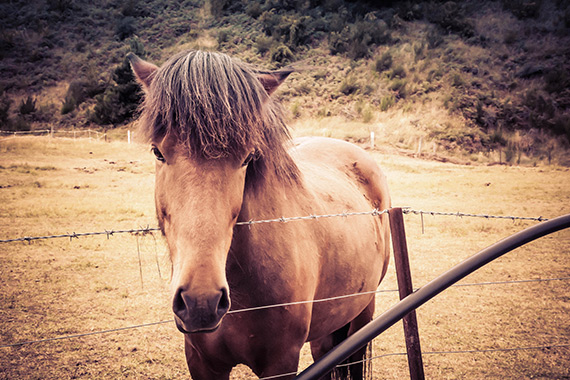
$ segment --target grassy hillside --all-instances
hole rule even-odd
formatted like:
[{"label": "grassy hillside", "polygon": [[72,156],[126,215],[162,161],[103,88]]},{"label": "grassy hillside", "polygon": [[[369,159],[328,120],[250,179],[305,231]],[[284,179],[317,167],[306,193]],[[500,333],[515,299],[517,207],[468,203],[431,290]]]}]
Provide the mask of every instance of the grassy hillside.
[{"label": "grassy hillside", "polygon": [[381,143],[397,149],[433,155],[460,154],[467,160],[537,163],[541,161],[569,164],[570,118],[570,6],[562,0],[523,1],[519,0],[449,2],[429,1],[384,2],[381,8],[371,1],[313,0],[264,1],[190,0],[180,2],[144,1],[31,0],[0,4],[0,130],[87,127],[112,128],[132,121],[140,96],[123,58],[129,50],[160,64],[176,51],[193,48],[220,50],[267,69],[293,64],[300,68],[276,95],[284,101],[299,133],[318,133],[364,141],[373,130]]}]

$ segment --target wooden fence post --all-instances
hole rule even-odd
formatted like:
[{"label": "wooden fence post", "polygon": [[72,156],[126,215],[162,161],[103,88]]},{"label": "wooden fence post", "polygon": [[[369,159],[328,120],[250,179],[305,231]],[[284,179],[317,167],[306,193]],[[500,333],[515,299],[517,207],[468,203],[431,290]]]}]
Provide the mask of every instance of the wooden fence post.
[{"label": "wooden fence post", "polygon": [[[390,208],[389,214],[391,233],[400,299],[403,299],[413,292],[412,280],[411,276],[402,209],[400,208]],[[402,319],[403,323],[410,375],[410,380],[425,380],[420,343],[417,321],[415,310],[413,310]]]}]

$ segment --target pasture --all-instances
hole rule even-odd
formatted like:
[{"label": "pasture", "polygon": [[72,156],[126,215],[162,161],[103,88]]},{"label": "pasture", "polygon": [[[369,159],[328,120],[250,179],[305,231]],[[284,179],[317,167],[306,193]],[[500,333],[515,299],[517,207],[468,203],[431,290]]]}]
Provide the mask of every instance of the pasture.
[{"label": "pasture", "polygon": [[[0,243],[0,373],[0,379],[69,379],[82,378],[175,379],[188,377],[181,335],[172,322],[168,287],[169,265],[162,237],[156,233],[37,240],[33,242]],[[509,282],[500,284],[453,287],[417,310],[426,377],[432,379],[558,379],[570,377],[570,259],[570,231],[558,232],[512,252],[465,279],[462,283]],[[155,226],[153,191],[154,158],[146,146],[117,141],[109,143],[84,139],[54,139],[42,138],[12,138],[0,141],[0,239],[125,229]],[[570,170],[557,166],[527,167],[460,165],[421,160],[371,151],[388,178],[394,206],[425,210],[541,217],[550,218],[570,212]],[[405,221],[414,285],[418,287],[483,248],[536,222],[449,217],[423,215],[423,232],[421,216],[407,215]],[[374,379],[402,379],[408,377],[406,355],[391,355],[405,352],[401,322],[374,340]],[[139,328],[7,347],[8,344],[104,331],[163,321],[167,322]],[[377,315],[398,301],[396,292],[382,292],[377,295]],[[393,261],[379,290],[396,289]],[[235,379],[254,379],[249,370],[239,367],[231,376]],[[300,366],[304,367],[312,363],[308,350],[304,350]],[[512,282],[538,279],[563,279],[538,282]],[[315,223],[319,221],[300,221],[291,223]]]}]

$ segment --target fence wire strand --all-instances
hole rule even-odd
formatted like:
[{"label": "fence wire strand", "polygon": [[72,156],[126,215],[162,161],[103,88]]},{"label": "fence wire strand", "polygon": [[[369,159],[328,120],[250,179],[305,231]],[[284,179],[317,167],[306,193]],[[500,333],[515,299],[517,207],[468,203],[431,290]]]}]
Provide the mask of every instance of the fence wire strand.
[{"label": "fence wire strand", "polygon": [[[31,243],[36,240],[43,240],[59,238],[67,238],[71,239],[88,236],[106,235],[108,238],[116,234],[130,233],[131,234],[147,234],[161,230],[156,227],[146,227],[146,228],[118,230],[108,230],[95,232],[75,233],[76,232],[56,235],[42,236],[33,236],[5,239],[0,240],[0,243],[25,242]],[[382,210],[374,209],[369,211],[355,212],[347,212],[331,214],[273,218],[274,219],[244,221],[236,223],[236,226],[251,226],[259,224],[276,223],[284,223],[296,221],[316,220],[324,218],[362,216],[366,215],[377,216],[387,214],[389,209]],[[541,216],[537,217],[508,216],[485,214],[477,214],[457,212],[447,212],[416,210],[409,207],[402,207],[402,213],[409,214],[420,215],[423,221],[423,215],[442,216],[468,217],[473,218],[518,220],[535,221],[540,222],[550,220]]]},{"label": "fence wire strand", "polygon": [[[273,308],[291,306],[305,304],[319,303],[326,302],[358,296],[385,293],[394,293],[399,291],[396,289],[377,289],[377,290],[366,292],[362,292],[339,296],[320,299],[299,301],[261,306],[234,310],[230,310],[227,314],[234,314],[246,312],[257,311]],[[94,335],[110,333],[162,324],[171,323],[175,320],[162,321],[123,327],[121,328],[98,331],[80,334],[75,334],[51,338],[26,341],[0,345],[0,348],[13,347],[37,343],[49,342],[50,341],[70,339]],[[478,283],[456,284],[450,287],[461,287],[478,286],[495,285],[516,284],[536,282],[563,281],[570,280],[570,276],[566,277],[539,279],[503,281],[485,282]],[[416,292],[419,288],[414,290]]]}]

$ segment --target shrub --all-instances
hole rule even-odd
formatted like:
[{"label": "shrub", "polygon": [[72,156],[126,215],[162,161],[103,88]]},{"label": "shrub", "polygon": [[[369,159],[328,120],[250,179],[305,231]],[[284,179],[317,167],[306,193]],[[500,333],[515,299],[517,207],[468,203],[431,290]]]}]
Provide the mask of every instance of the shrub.
[{"label": "shrub", "polygon": [[347,27],[342,30],[343,31],[337,32],[333,32],[329,35],[329,39],[328,46],[330,51],[332,55],[341,54],[347,52],[349,46],[350,40],[349,33],[349,28]]},{"label": "shrub", "polygon": [[3,96],[0,100],[0,127],[6,129],[10,129],[11,121],[9,116],[9,112],[12,102],[12,100],[6,96]]},{"label": "shrub", "polygon": [[426,36],[427,44],[428,42],[428,47],[431,49],[437,48],[439,46],[443,43],[443,37],[441,33],[435,28],[430,28]]},{"label": "shrub", "polygon": [[535,18],[539,17],[542,0],[502,0],[503,9],[511,11],[516,17],[520,19]]},{"label": "shrub", "polygon": [[221,16],[224,10],[225,9],[230,5],[231,1],[227,0],[210,0],[211,14],[214,16]]},{"label": "shrub", "polygon": [[90,119],[100,125],[107,125],[111,124],[116,125],[123,123],[132,117],[136,111],[141,100],[142,96],[139,85],[135,81],[128,60],[125,59],[122,64],[116,67],[112,76],[115,84],[108,87],[103,93],[96,96],[96,104]]},{"label": "shrub", "polygon": [[405,1],[398,4],[396,8],[397,14],[400,18],[406,21],[411,21],[421,19],[423,16],[423,12],[422,5],[412,1]]},{"label": "shrub", "polygon": [[30,115],[36,112],[36,100],[34,99],[30,96],[28,96],[26,100],[22,100],[22,101],[19,107],[19,113],[22,115]]},{"label": "shrub", "polygon": [[217,37],[217,39],[218,45],[222,45],[228,41],[231,33],[229,28],[226,28],[218,30]]},{"label": "shrub", "polygon": [[62,104],[61,113],[66,114],[71,112],[78,106],[89,98],[92,98],[104,92],[106,88],[104,84],[99,82],[94,78],[83,78],[71,82],[68,87],[64,100]]},{"label": "shrub", "polygon": [[375,70],[379,73],[381,73],[387,70],[391,67],[393,60],[392,55],[388,51],[384,53],[383,53],[381,57],[377,58],[375,62]]},{"label": "shrub", "polygon": [[356,80],[353,76],[347,76],[342,82],[339,89],[340,92],[345,95],[349,95],[354,93],[358,91],[360,87]]},{"label": "shrub", "polygon": [[257,2],[250,2],[246,7],[246,14],[253,18],[257,19],[263,12],[263,10],[261,4]]},{"label": "shrub", "polygon": [[553,119],[553,126],[552,131],[557,135],[565,136],[568,144],[570,141],[570,115],[560,115]]},{"label": "shrub", "polygon": [[310,24],[311,18],[307,16],[303,16],[298,18],[293,18],[289,20],[288,37],[288,44],[293,47],[299,46],[303,45],[307,43],[314,30],[311,28]]},{"label": "shrub", "polygon": [[559,93],[563,91],[570,86],[570,78],[566,70],[562,69],[553,69],[546,74],[545,79],[545,85],[544,89],[548,92],[552,94],[553,93]]},{"label": "shrub", "polygon": [[16,117],[15,121],[12,124],[11,129],[14,131],[30,131],[31,129],[31,125],[28,120],[27,120],[22,116],[18,116],[20,117]]},{"label": "shrub", "polygon": [[388,110],[390,108],[395,104],[395,99],[393,95],[391,94],[386,96],[385,96],[381,99],[380,106],[380,110],[384,112]]},{"label": "shrub", "polygon": [[130,16],[126,16],[118,21],[115,32],[118,37],[121,41],[135,34],[136,30],[136,21],[134,17]]},{"label": "shrub", "polygon": [[426,13],[428,20],[446,30],[452,32],[457,33],[464,37],[471,37],[475,35],[474,26],[469,21],[465,19],[464,9],[454,1],[447,1],[443,5],[436,3],[431,3],[427,12]]},{"label": "shrub", "polygon": [[395,67],[387,74],[389,79],[399,78],[401,79],[406,77],[407,75],[405,68],[401,65],[399,65]]},{"label": "shrub", "polygon": [[366,57],[370,55],[370,47],[374,45],[387,43],[391,41],[391,36],[387,24],[382,20],[377,20],[371,17],[346,26],[339,32],[332,32],[329,37],[329,49],[332,54],[340,54],[347,53],[349,57],[353,60]]},{"label": "shrub", "polygon": [[265,36],[261,36],[259,37],[258,37],[255,43],[255,47],[258,53],[258,54],[262,55],[271,50],[271,49],[275,43],[275,42],[272,37]]},{"label": "shrub", "polygon": [[457,88],[462,87],[465,85],[465,82],[461,74],[456,72],[456,73],[453,74],[451,80],[451,84],[452,86]]},{"label": "shrub", "polygon": [[371,123],[374,119],[374,113],[372,109],[367,104],[361,111],[360,113],[362,118],[362,121],[365,123]]},{"label": "shrub", "polygon": [[270,10],[262,13],[259,17],[259,21],[261,22],[263,30],[266,35],[272,35],[278,37],[282,34],[279,28],[281,21],[281,16],[277,14],[272,10]]},{"label": "shrub", "polygon": [[285,64],[293,60],[294,56],[290,49],[286,46],[286,45],[282,44],[271,49],[270,53],[272,61],[282,63],[280,64]]},{"label": "shrub", "polygon": [[47,0],[48,8],[48,10],[53,11],[57,11],[63,14],[66,10],[70,9],[71,10],[73,6],[73,0]]},{"label": "shrub", "polygon": [[62,103],[61,114],[64,115],[69,113],[75,110],[76,106],[78,105],[76,100],[72,96],[68,94],[69,95],[66,95],[63,102]]},{"label": "shrub", "polygon": [[397,92],[399,97],[403,98],[407,97],[408,93],[407,88],[407,84],[408,84],[406,79],[399,78],[395,78],[392,82],[389,87],[390,90],[393,91]]}]

